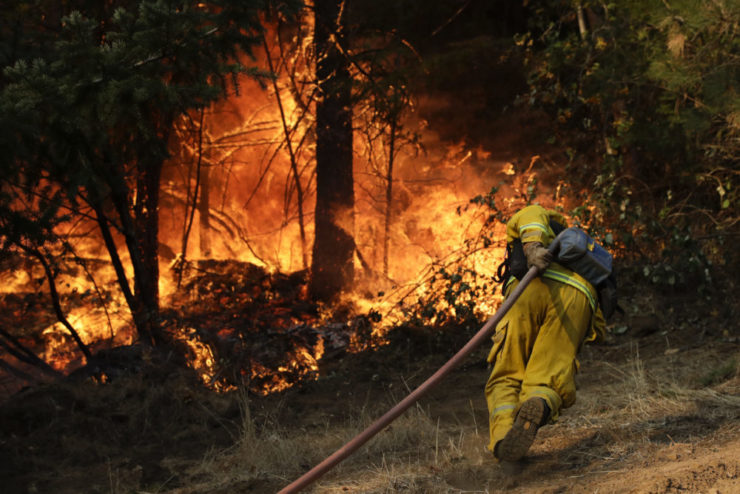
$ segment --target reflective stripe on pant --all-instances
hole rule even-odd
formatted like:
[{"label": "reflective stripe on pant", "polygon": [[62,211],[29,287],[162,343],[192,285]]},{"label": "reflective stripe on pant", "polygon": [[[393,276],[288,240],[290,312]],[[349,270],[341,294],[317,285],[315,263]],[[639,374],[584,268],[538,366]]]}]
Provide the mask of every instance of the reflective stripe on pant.
[{"label": "reflective stripe on pant", "polygon": [[530,284],[496,328],[488,361],[493,363],[493,369],[486,385],[485,391],[488,408],[491,439],[489,449],[493,450],[495,443],[502,438],[510,428],[520,404],[530,397],[537,396],[545,399],[550,407],[552,420],[557,419],[560,409],[571,406],[575,400],[576,355],[590,325],[592,313],[587,297],[576,288],[550,279],[536,278]]}]

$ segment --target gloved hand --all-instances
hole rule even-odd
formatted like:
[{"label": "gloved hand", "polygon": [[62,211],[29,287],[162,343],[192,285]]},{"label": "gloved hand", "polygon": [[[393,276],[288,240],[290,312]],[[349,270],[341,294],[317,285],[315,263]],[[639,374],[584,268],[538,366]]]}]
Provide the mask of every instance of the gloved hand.
[{"label": "gloved hand", "polygon": [[527,262],[527,267],[531,269],[532,265],[537,267],[540,273],[544,272],[552,261],[554,256],[539,242],[529,242],[522,245]]}]

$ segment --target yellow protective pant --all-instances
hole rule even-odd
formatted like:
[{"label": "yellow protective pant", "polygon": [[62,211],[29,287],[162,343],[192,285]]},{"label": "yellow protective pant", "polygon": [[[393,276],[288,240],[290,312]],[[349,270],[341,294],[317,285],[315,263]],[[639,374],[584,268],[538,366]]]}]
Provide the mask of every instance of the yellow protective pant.
[{"label": "yellow protective pant", "polygon": [[578,365],[576,356],[591,324],[592,310],[585,295],[577,289],[564,283],[539,277],[532,281],[497,326],[493,338],[493,346],[488,357],[488,362],[494,365],[485,388],[485,392],[489,413],[490,439],[489,448],[492,452],[495,444],[504,437],[512,426],[521,403],[534,396],[544,398],[551,410],[550,421],[558,419],[560,409],[571,406],[575,401],[575,375]]}]

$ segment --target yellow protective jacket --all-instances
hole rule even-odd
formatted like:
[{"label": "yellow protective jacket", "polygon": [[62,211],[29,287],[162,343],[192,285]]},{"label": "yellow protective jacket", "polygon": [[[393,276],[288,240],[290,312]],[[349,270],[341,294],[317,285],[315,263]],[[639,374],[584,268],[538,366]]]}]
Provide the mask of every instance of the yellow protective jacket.
[{"label": "yellow protective jacket", "polygon": [[[546,248],[553,241],[556,235],[550,226],[551,219],[565,227],[568,223],[561,214],[538,205],[530,205],[518,211],[507,223],[507,242],[510,243],[519,238],[523,244],[531,242],[541,242]],[[605,332],[605,320],[598,303],[598,293],[593,285],[581,276],[556,262],[552,262],[549,267],[541,276],[545,278],[567,284],[577,289],[586,296],[591,307],[593,316],[591,322],[590,328],[585,341],[603,340]],[[512,278],[506,284],[510,285],[516,279]],[[506,293],[511,287],[507,286]]]}]

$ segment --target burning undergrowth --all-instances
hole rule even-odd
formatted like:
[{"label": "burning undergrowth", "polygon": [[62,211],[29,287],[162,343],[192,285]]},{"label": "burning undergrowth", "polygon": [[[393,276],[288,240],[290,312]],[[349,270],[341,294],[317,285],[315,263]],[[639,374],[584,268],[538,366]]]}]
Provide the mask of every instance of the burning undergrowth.
[{"label": "burning undergrowth", "polygon": [[[195,371],[202,383],[213,390],[222,391],[244,388],[257,395],[274,393],[320,376],[322,368],[348,354],[379,347],[393,339],[392,331],[405,326],[413,334],[413,327],[439,328],[450,325],[472,329],[495,299],[496,284],[488,276],[475,272],[470,250],[464,255],[450,258],[435,265],[430,265],[416,283],[398,286],[369,298],[348,298],[331,306],[316,303],[308,297],[308,271],[299,271],[288,274],[270,271],[251,263],[232,260],[205,260],[174,263],[167,272],[177,287],[163,301],[161,321],[175,354],[167,359]],[[67,290],[60,297],[60,303],[68,312],[67,318],[92,352],[87,358],[50,308],[43,278],[37,277],[29,266],[29,283],[1,296],[3,309],[0,323],[3,328],[17,328],[10,336],[25,348],[35,352],[57,372],[104,383],[141,372],[148,364],[147,353],[134,343],[132,323],[124,318],[113,285],[98,284],[98,291]],[[68,289],[71,282],[60,275],[57,281]],[[13,355],[4,339],[4,358]],[[64,274],[72,279],[80,274],[73,269]],[[6,395],[14,388],[9,384],[5,388]]]},{"label": "burning undergrowth", "polygon": [[[205,385],[221,392],[245,385],[252,393],[262,395],[282,390],[319,374],[319,361],[378,345],[382,342],[373,331],[374,315],[356,315],[349,302],[330,308],[311,301],[307,296],[307,271],[299,271],[291,274],[273,273],[251,263],[229,260],[202,260],[175,264],[170,274],[179,280],[179,286],[164,300],[161,321],[181,364],[196,371]],[[34,352],[59,372],[87,376],[98,382],[106,382],[140,370],[141,348],[131,347],[133,331],[130,321],[118,322],[114,331],[112,319],[118,319],[121,308],[115,305],[115,291],[85,292],[70,290],[60,296],[60,303],[68,312],[67,318],[93,353],[91,358],[86,358],[49,307],[48,296],[43,290],[44,280],[31,274],[23,290],[2,294],[2,328],[18,328],[6,334],[19,346]],[[7,340],[3,339],[3,355],[10,359],[13,354]],[[7,382],[6,393],[14,388]]]},{"label": "burning undergrowth", "polygon": [[[167,309],[163,311],[163,323],[188,366],[195,369],[208,387],[220,391],[243,387],[258,395],[270,394],[319,377],[324,367],[348,354],[374,349],[391,341],[400,328],[406,328],[405,335],[413,334],[416,327],[424,327],[427,333],[448,327],[473,329],[487,315],[499,298],[496,294],[497,285],[490,276],[474,270],[476,248],[469,248],[435,265],[430,265],[418,281],[364,298],[354,295],[329,306],[312,301],[308,295],[308,271],[299,271],[288,274],[268,271],[251,263],[229,260],[203,260],[174,265],[179,287],[167,300]],[[482,252],[488,257],[500,255],[488,249]],[[477,247],[490,247],[485,241]]]},{"label": "burning undergrowth", "polygon": [[282,390],[303,380],[318,377],[320,359],[336,357],[346,352],[353,352],[378,344],[372,332],[373,317],[352,315],[348,306],[335,308],[331,315],[323,306],[309,300],[307,296],[307,271],[299,271],[291,274],[271,273],[253,264],[235,261],[204,260],[188,264],[182,268],[181,288],[170,298],[170,308],[164,312],[165,324],[188,356],[192,366],[200,371],[206,384],[220,391],[244,384],[254,393],[265,394]]},{"label": "burning undergrowth", "polygon": [[[427,263],[418,262],[416,275],[408,282],[393,281],[367,269],[358,278],[354,291],[330,306],[311,301],[308,293],[309,271],[303,270],[285,273],[236,259],[175,260],[161,264],[161,325],[181,365],[195,370],[206,387],[222,392],[242,387],[259,396],[274,393],[319,376],[322,367],[343,356],[389,343],[392,331],[400,327],[424,327],[431,332],[447,325],[472,329],[493,312],[500,298],[493,275],[503,255],[501,212],[493,204],[494,189],[486,196],[480,196],[454,212],[452,224],[463,225],[464,235],[459,247],[442,257],[432,255]],[[3,267],[8,279],[0,302],[4,308],[0,321],[3,328],[13,328],[11,336],[0,338],[2,357],[21,356],[13,377],[30,382],[39,381],[38,369],[27,370],[34,352],[57,373],[85,375],[97,382],[106,382],[142,368],[133,355],[125,365],[111,356],[114,348],[131,346],[135,341],[135,327],[108,263],[96,258],[55,258],[54,284],[59,310],[56,314],[50,301],[49,280],[38,265],[20,256]],[[6,397],[19,387],[3,379]],[[73,329],[82,343],[74,341]]]}]

